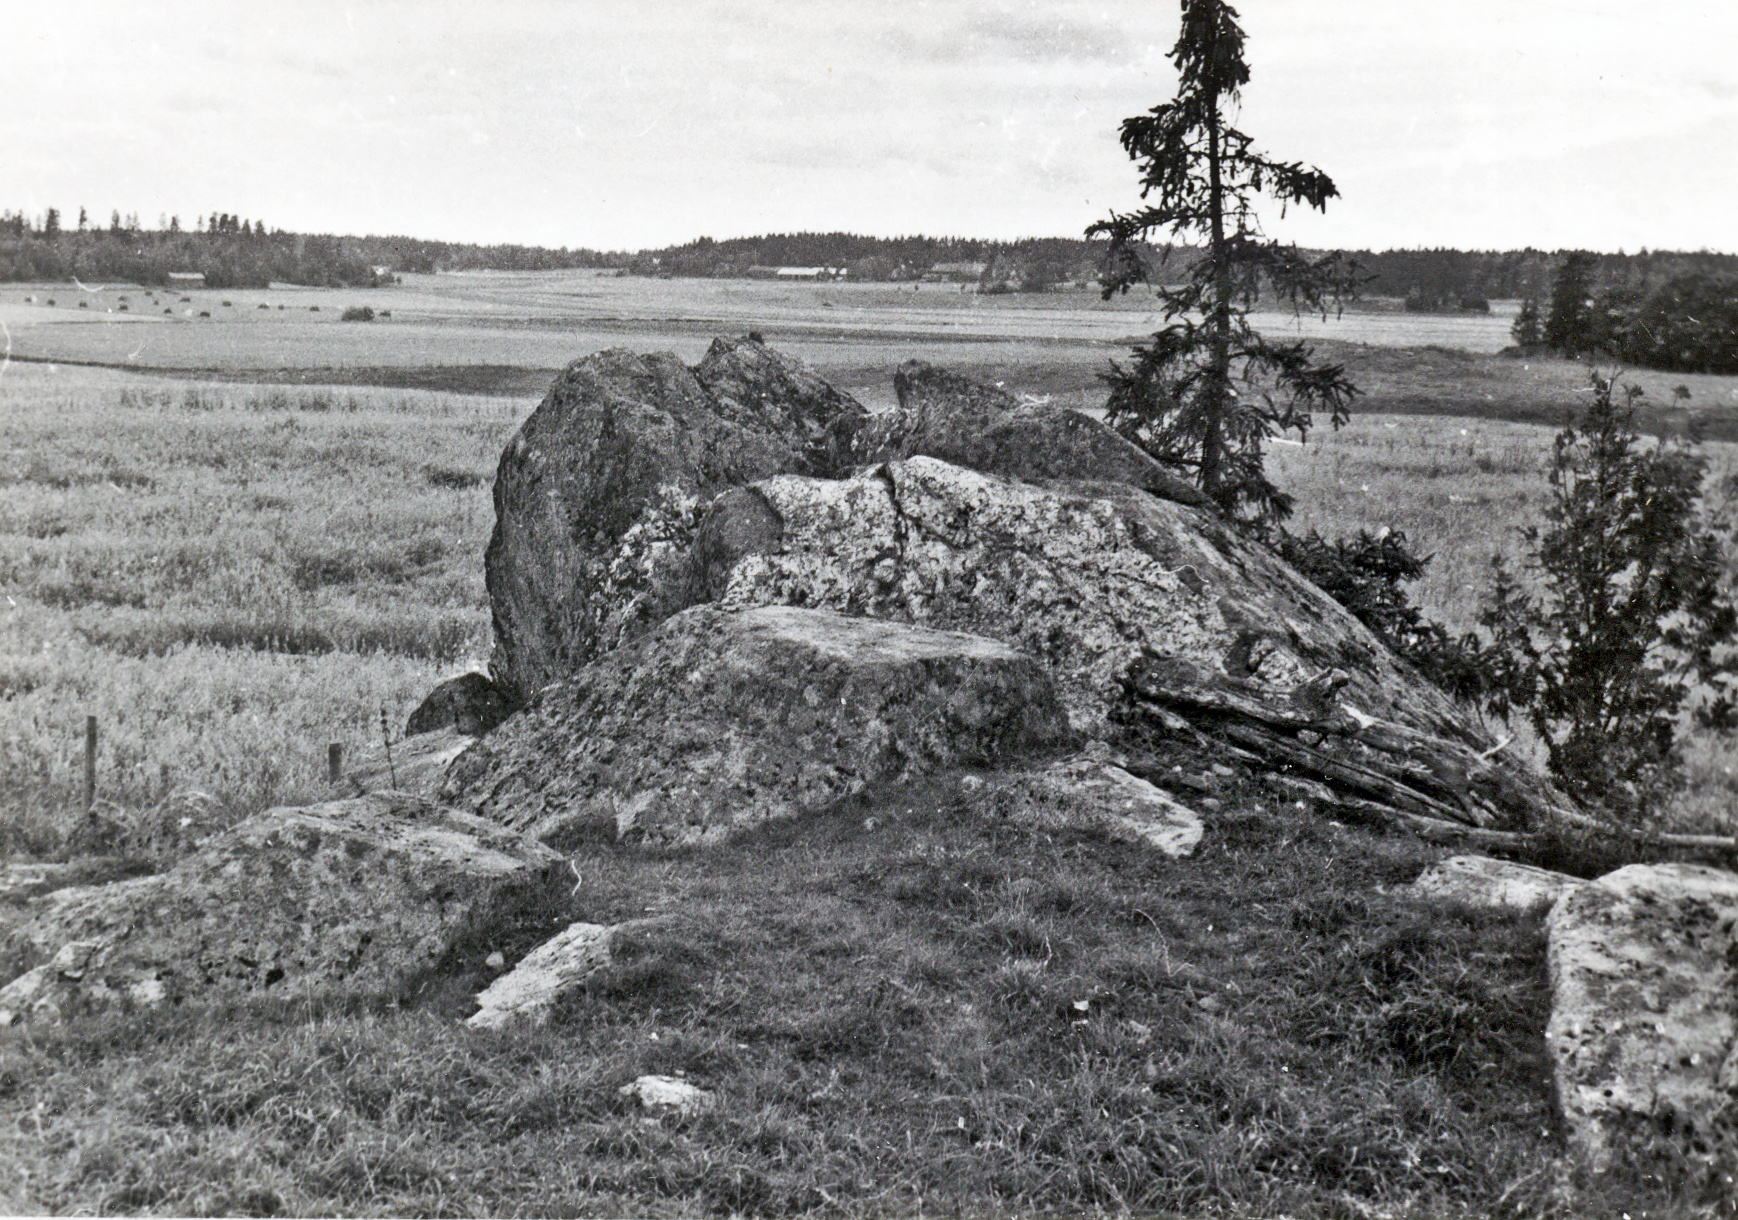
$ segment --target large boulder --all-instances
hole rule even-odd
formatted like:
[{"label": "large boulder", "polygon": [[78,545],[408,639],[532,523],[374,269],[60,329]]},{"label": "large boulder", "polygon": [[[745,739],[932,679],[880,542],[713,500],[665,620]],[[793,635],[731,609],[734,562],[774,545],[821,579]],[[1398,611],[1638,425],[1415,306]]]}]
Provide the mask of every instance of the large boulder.
[{"label": "large boulder", "polygon": [[716,842],[741,828],[818,809],[876,783],[1055,750],[1071,741],[1066,715],[1045,668],[1002,643],[980,637],[817,610],[773,604],[735,614],[704,605],[680,612],[638,641],[599,658],[475,744],[450,765],[442,798],[562,847],[595,835],[671,844]]},{"label": "large boulder", "polygon": [[711,396],[719,417],[745,430],[777,436],[797,446],[797,459],[792,470],[823,477],[842,476],[860,463],[859,440],[871,416],[856,400],[833,387],[801,362],[771,349],[755,336],[740,339],[715,338],[702,360],[693,370],[696,379]]},{"label": "large boulder", "polygon": [[1100,421],[1078,411],[1024,403],[1007,393],[921,361],[908,361],[894,375],[899,409],[876,422],[873,441],[866,442],[865,460],[873,463],[925,455],[972,469],[1031,481],[1088,479],[1119,482],[1180,503],[1203,506],[1210,502],[1198,489]]},{"label": "large boulder", "polygon": [[117,1005],[145,1006],[194,1000],[293,997],[388,990],[435,966],[461,938],[486,937],[490,928],[523,908],[537,909],[566,895],[566,870],[557,854],[480,819],[400,794],[380,794],[303,808],[277,808],[246,820],[164,873],[97,886],[60,889],[34,901],[9,936],[7,960],[0,962],[0,1022],[58,1019]]},{"label": "large boulder", "polygon": [[1287,773],[1330,782],[1345,796],[1348,809],[1485,826],[1530,825],[1563,804],[1546,781],[1495,747],[1476,719],[1400,661],[1346,610],[1268,551],[1207,513],[1113,482],[1061,481],[1039,486],[919,457],[878,466],[846,481],[775,475],[715,504],[698,535],[731,542],[716,547],[706,585],[723,609],[797,604],[994,638],[1047,664],[1078,731],[1104,738],[1138,714],[1166,733],[1206,733]]},{"label": "large boulder", "polygon": [[1572,891],[1553,908],[1547,923],[1553,1007],[1547,1030],[1559,1098],[1572,1139],[1594,1169],[1604,1168],[1629,1140],[1658,1149],[1662,1140],[1691,1162],[1725,1157],[1724,1172],[1738,1166],[1738,875],[1701,865],[1632,865]]},{"label": "large boulder", "polygon": [[752,340],[716,343],[698,370],[691,370],[672,354],[637,355],[620,349],[601,352],[568,366],[504,451],[493,488],[497,521],[484,560],[496,639],[490,669],[495,682],[515,704],[687,604],[684,559],[698,505],[721,489],[784,471],[828,475],[866,413],[854,400],[829,388],[797,363]]},{"label": "large boulder", "polygon": [[[1239,641],[1261,640],[1260,681],[1287,692],[1328,667],[1348,669],[1353,683],[1344,695],[1372,714],[1411,716],[1432,725],[1461,725],[1466,719],[1444,695],[1420,684],[1345,610],[1271,554],[1204,513],[1112,483],[1032,485],[917,456],[838,482],[784,475],[756,482],[745,494],[715,505],[701,532],[767,540],[763,550],[745,546],[719,580],[721,606],[804,605],[988,636],[1048,663],[1078,728],[1100,736],[1124,672],[1146,648],[1223,673]],[[732,517],[747,514],[752,503],[753,526],[736,530]]]},{"label": "large boulder", "polygon": [[[1495,745],[1478,722],[1394,656],[1339,605],[1264,548],[1199,507],[1200,496],[1124,439],[1083,415],[1024,406],[1005,393],[916,362],[899,370],[897,411],[865,425],[857,406],[753,340],[717,345],[692,373],[672,358],[603,353],[572,366],[502,457],[488,576],[497,634],[493,671],[517,703],[688,606],[804,606],[985,636],[1038,659],[1050,669],[1076,728],[1098,738],[1115,724],[1163,734],[1192,733],[1304,783],[1328,785],[1334,812],[1406,823],[1428,834],[1534,826],[1575,812],[1550,784]],[[851,456],[886,458],[840,478]]]}]

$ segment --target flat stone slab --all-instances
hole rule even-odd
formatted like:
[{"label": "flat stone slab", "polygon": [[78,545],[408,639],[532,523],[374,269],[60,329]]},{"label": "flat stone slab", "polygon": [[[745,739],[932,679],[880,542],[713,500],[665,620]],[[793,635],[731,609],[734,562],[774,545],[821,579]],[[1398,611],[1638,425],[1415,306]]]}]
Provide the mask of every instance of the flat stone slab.
[{"label": "flat stone slab", "polygon": [[1529,865],[1479,856],[1456,856],[1431,866],[1412,883],[1412,889],[1419,896],[1462,903],[1475,908],[1529,916],[1541,914],[1550,909],[1563,895],[1579,888],[1586,883],[1574,877]]},{"label": "flat stone slab", "polygon": [[705,844],[769,820],[818,810],[865,787],[964,766],[998,765],[1071,743],[1066,714],[1043,666],[1002,643],[973,635],[781,604],[732,613],[701,605],[668,619],[642,640],[602,657],[475,744],[450,765],[441,797],[485,817],[563,847],[598,835],[664,844]]},{"label": "flat stone slab", "polygon": [[1048,829],[1094,830],[1121,841],[1140,844],[1174,858],[1193,854],[1205,831],[1200,815],[1162,790],[1105,759],[1087,753],[1029,770],[1014,771],[987,778],[968,776],[964,785],[970,802],[995,816]]},{"label": "flat stone slab", "polygon": [[1709,1149],[1738,1144],[1738,875],[1695,864],[1632,865],[1568,893],[1552,910],[1547,922],[1553,1006],[1546,1037],[1554,1060],[1559,1099],[1574,1142],[1593,1167],[1604,1168],[1621,1140],[1633,1136],[1676,1143],[1687,1158],[1706,1156]]},{"label": "flat stone slab", "polygon": [[500,1029],[519,1021],[536,1027],[547,1023],[557,1000],[585,986],[590,978],[611,962],[617,935],[645,931],[669,922],[666,916],[606,925],[577,921],[533,950],[476,996],[480,1009],[466,1022],[476,1028]]},{"label": "flat stone slab", "polygon": [[0,907],[21,904],[67,887],[98,885],[134,877],[153,871],[148,863],[124,856],[93,856],[65,862],[16,862],[0,867]]},{"label": "flat stone slab", "polygon": [[162,874],[103,885],[60,889],[32,903],[28,915],[12,928],[10,969],[0,995],[0,1023],[60,1019],[107,1007],[217,998],[292,996],[387,989],[438,963],[458,937],[482,932],[522,904],[542,904],[564,891],[566,871],[559,855],[488,822],[401,794],[376,794],[303,808],[277,808],[247,819]]},{"label": "flat stone slab", "polygon": [[611,961],[610,942],[613,927],[578,921],[532,951],[509,972],[497,979],[476,997],[481,1008],[466,1023],[477,1028],[499,1029],[519,1020],[535,1026],[546,1023],[554,1003]]}]

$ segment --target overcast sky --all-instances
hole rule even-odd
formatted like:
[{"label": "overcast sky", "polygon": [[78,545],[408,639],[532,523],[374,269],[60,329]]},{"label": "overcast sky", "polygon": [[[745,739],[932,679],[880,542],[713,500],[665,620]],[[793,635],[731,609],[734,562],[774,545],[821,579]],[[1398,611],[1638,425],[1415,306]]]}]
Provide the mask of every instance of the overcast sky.
[{"label": "overcast sky", "polygon": [[[1176,0],[220,0],[7,4],[0,55],[9,121],[0,150],[0,207],[106,221],[112,208],[144,220],[225,211],[288,229],[618,249],[799,229],[982,237],[1073,236],[1110,209],[1136,206],[1135,172],[1116,142],[1118,122],[1172,96]],[[1254,79],[1243,96],[1241,125],[1266,152],[1323,168],[1342,190],[1325,215],[1270,223],[1269,233],[1308,246],[1738,250],[1738,4],[1731,0],[1245,0],[1239,5]]]}]

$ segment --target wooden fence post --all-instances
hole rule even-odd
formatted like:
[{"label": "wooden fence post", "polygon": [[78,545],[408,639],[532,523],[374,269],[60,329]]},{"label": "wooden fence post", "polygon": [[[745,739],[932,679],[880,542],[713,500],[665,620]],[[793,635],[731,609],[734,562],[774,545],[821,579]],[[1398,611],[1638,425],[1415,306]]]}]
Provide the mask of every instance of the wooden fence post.
[{"label": "wooden fence post", "polygon": [[94,808],[96,775],[97,719],[96,715],[87,715],[85,730],[85,767],[84,806],[87,813]]},{"label": "wooden fence post", "polygon": [[342,767],[343,745],[339,742],[333,742],[328,745],[328,782],[333,785],[340,783],[342,776]]}]

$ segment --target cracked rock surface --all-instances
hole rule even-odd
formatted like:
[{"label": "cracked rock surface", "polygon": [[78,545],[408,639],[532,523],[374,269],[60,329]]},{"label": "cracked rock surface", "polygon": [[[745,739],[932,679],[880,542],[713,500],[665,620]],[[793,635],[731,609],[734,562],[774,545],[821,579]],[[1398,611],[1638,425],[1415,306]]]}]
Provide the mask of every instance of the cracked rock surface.
[{"label": "cracked rock surface", "polygon": [[776,604],[733,613],[711,606],[692,607],[542,693],[537,703],[477,742],[449,766],[442,797],[494,821],[564,847],[594,836],[676,844],[717,842],[744,827],[820,809],[871,784],[1055,751],[1073,742],[1065,714],[1045,667],[1000,642],[973,635]]},{"label": "cracked rock surface", "polygon": [[485,572],[496,643],[489,668],[495,684],[513,706],[686,604],[683,563],[697,503],[728,487],[779,472],[835,473],[868,412],[854,400],[834,389],[798,362],[752,339],[718,341],[692,370],[671,353],[642,355],[615,348],[570,364],[503,451],[494,486],[496,525],[485,555]]},{"label": "cracked rock surface", "polygon": [[1031,481],[1059,479],[1092,479],[1118,482],[1180,503],[1206,507],[1209,497],[1102,422],[1078,411],[1026,403],[1003,391],[921,361],[908,361],[897,370],[894,380],[899,410],[874,420],[864,444],[864,463],[876,463],[924,455],[976,470]]},{"label": "cracked rock surface", "polygon": [[164,873],[102,885],[62,888],[33,901],[13,929],[1,967],[0,1012],[5,1021],[52,1020],[118,1005],[172,1003],[189,999],[291,996],[390,988],[437,963],[459,937],[477,933],[517,904],[540,902],[565,887],[559,856],[485,821],[401,794],[385,793],[307,807],[270,809],[234,827]]},{"label": "cracked rock surface", "polygon": [[756,482],[751,488],[777,517],[776,544],[738,557],[724,581],[719,604],[730,609],[772,604],[804,605],[985,635],[1039,658],[1051,668],[1077,729],[1099,736],[1119,692],[1119,678],[1147,648],[1221,674],[1239,645],[1259,641],[1259,661],[1249,678],[1280,700],[1330,666],[1345,670],[1351,680],[1341,696],[1369,714],[1482,740],[1482,735],[1447,697],[1405,669],[1345,610],[1275,557],[1192,508],[1110,482],[1025,484],[921,456],[875,468],[847,481],[781,475]]}]

